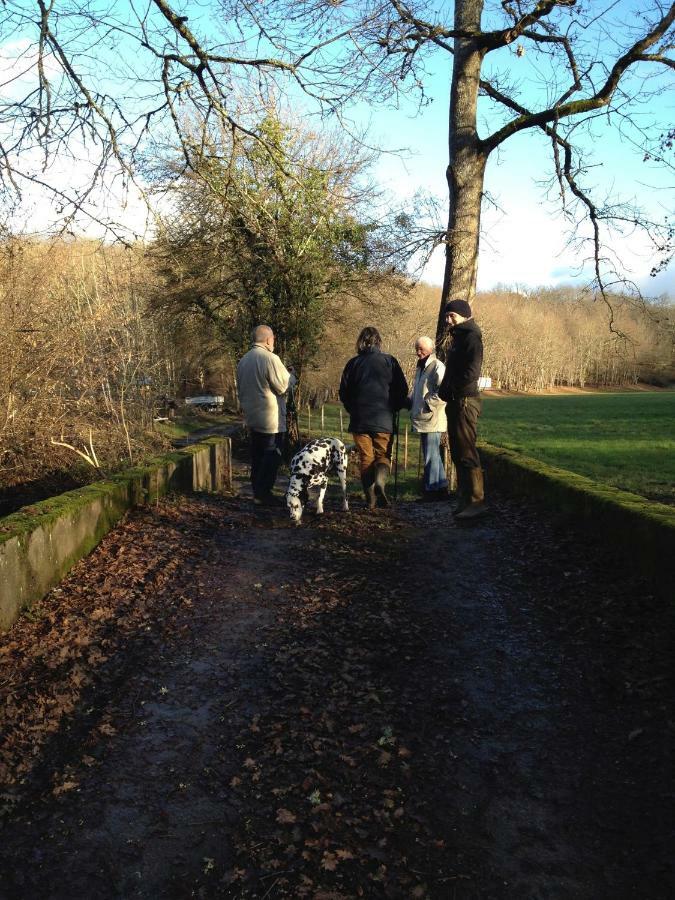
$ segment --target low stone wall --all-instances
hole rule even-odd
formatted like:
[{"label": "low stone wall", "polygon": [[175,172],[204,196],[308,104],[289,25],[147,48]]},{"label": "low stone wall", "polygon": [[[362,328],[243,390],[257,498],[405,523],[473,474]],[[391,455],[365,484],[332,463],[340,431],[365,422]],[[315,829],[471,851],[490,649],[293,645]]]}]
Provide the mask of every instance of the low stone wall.
[{"label": "low stone wall", "polygon": [[545,506],[547,510],[559,515],[572,518],[575,524],[604,536],[608,544],[628,555],[632,565],[650,579],[657,590],[672,593],[672,586],[675,575],[675,508],[626,492],[505,449],[482,443],[478,448],[490,483],[503,485],[507,493],[518,495]]},{"label": "low stone wall", "polygon": [[127,470],[109,480],[74,490],[24,508],[0,520],[0,630],[8,630],[23,609],[42,597],[61,580],[74,564],[92,550],[132,507],[153,501],[171,491],[196,491],[217,492],[231,487],[231,440],[226,437],[213,437],[203,442],[149,461],[143,466]]}]

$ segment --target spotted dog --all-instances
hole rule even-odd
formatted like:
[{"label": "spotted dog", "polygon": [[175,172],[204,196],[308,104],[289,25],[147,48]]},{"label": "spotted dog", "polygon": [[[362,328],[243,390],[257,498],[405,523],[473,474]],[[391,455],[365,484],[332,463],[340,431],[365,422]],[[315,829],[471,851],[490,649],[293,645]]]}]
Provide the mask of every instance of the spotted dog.
[{"label": "spotted dog", "polygon": [[323,437],[311,440],[293,457],[290,467],[290,477],[285,499],[292,519],[296,524],[300,523],[304,507],[308,501],[308,489],[315,487],[319,488],[316,510],[317,515],[323,514],[323,501],[328,482],[328,474],[336,473],[340,481],[343,496],[342,509],[347,512],[348,506],[346,490],[346,479],[348,458],[345,446],[339,439]]}]

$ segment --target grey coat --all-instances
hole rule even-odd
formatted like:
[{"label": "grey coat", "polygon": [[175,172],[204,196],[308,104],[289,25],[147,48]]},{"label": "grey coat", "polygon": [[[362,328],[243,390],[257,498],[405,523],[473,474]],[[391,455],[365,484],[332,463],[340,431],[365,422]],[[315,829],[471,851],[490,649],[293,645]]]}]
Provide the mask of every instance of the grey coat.
[{"label": "grey coat", "polygon": [[426,358],[424,368],[417,367],[412,391],[409,398],[411,402],[411,419],[414,430],[421,433],[444,432],[447,428],[447,421],[445,409],[446,403],[438,398],[438,390],[445,373],[445,366],[433,353]]}]

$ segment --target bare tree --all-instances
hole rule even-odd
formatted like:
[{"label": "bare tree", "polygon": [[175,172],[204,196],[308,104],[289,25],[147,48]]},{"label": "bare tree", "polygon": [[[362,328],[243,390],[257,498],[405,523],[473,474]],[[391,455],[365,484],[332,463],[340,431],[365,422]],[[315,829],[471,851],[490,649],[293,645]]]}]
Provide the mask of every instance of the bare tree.
[{"label": "bare tree", "polygon": [[[668,89],[675,64],[673,53],[675,4],[660,0],[591,2],[583,0],[459,0],[445,4],[430,0],[272,0],[262,4],[241,0],[215,0],[202,4],[164,0],[97,5],[85,0],[4,0],[0,37],[4,48],[14,46],[16,66],[7,74],[0,104],[0,154],[4,186],[15,191],[31,181],[49,189],[67,213],[86,209],[93,218],[102,215],[91,203],[95,189],[115,173],[122,193],[133,179],[143,191],[142,166],[156,142],[169,138],[180,147],[186,168],[193,164],[184,126],[191,116],[265,138],[256,132],[256,108],[251,117],[231,111],[245,109],[244,96],[264,96],[279,77],[293,91],[339,117],[354,99],[382,103],[404,90],[417,90],[423,103],[429,54],[442,53],[453,61],[449,103],[448,221],[437,237],[447,250],[442,298],[475,295],[482,204],[487,160],[517,134],[539,132],[550,144],[552,181],[578,241],[587,235],[578,222],[588,222],[595,290],[607,298],[625,276],[602,242],[607,228],[644,229],[655,246],[655,271],[671,258],[673,234],[666,221],[648,221],[635,204],[623,205],[593,197],[593,173],[584,157],[589,141],[582,138],[605,126],[614,127],[648,159],[671,164],[672,124],[644,114],[643,104]],[[81,187],[68,188],[49,174],[52,159],[80,153],[91,169],[91,178]]]},{"label": "bare tree", "polygon": [[76,217],[86,216],[122,238],[130,231],[107,214],[101,195],[113,193],[116,207],[123,205],[132,187],[147,200],[143,169],[155,153],[155,145],[169,143],[180,148],[186,168],[191,167],[193,148],[184,125],[193,119],[253,135],[260,106],[251,103],[252,120],[245,115],[245,96],[264,97],[279,76],[291,79],[327,41],[319,38],[314,48],[306,43],[296,50],[291,44],[266,41],[263,29],[248,12],[246,2],[197,4],[160,0],[98,4],[85,0],[3,0],[0,22],[0,45],[4,62],[0,63],[0,183],[8,208],[36,190],[47,194],[66,229]]},{"label": "bare tree", "polygon": [[[449,296],[475,296],[482,202],[486,195],[485,176],[487,160],[515,136],[524,132],[542,133],[551,148],[551,186],[559,199],[581,253],[593,263],[593,287],[607,300],[611,327],[613,319],[609,293],[620,286],[636,289],[626,278],[619,261],[606,248],[610,230],[643,230],[652,242],[656,257],[655,272],[669,261],[673,252],[673,231],[665,218],[658,222],[645,215],[636,204],[593,198],[593,173],[585,154],[606,125],[619,130],[646,160],[673,165],[667,156],[672,147],[672,131],[645,104],[672,87],[675,4],[649,0],[638,5],[621,0],[593,3],[582,0],[456,0],[448,4],[425,0],[355,0],[336,4],[334,0],[310,0],[290,6],[280,0],[276,10],[286,10],[285,22],[315,21],[318,28],[346,29],[351,39],[338,45],[344,54],[337,60],[331,44],[331,59],[313,57],[314,69],[302,85],[326,106],[339,113],[340,104],[355,97],[390,98],[413,88],[424,103],[429,54],[443,54],[452,59],[452,75],[449,93],[448,167],[449,213],[447,227],[439,238],[447,250],[441,309]],[[439,310],[438,336],[444,332],[443,318]],[[589,223],[588,233],[579,223]],[[583,250],[587,238],[591,249]]]}]

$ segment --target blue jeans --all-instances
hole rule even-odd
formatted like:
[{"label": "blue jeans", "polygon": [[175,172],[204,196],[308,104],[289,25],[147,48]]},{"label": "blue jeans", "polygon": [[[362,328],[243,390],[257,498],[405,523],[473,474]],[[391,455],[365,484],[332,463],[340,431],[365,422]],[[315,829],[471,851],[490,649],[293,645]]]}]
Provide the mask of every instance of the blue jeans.
[{"label": "blue jeans", "polygon": [[447,488],[448,484],[443,459],[440,450],[442,432],[431,432],[427,433],[420,433],[421,445],[424,458],[424,491],[435,491]]},{"label": "blue jeans", "polygon": [[263,433],[251,430],[250,435],[251,461],[251,480],[254,496],[258,498],[264,497],[271,492],[276,480],[277,471],[281,460],[281,448],[283,444],[283,434],[278,433],[274,434]]}]

